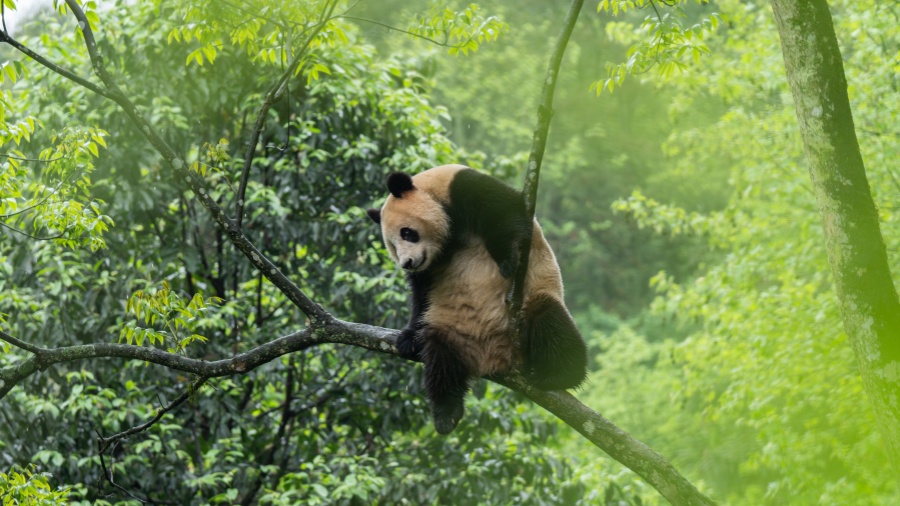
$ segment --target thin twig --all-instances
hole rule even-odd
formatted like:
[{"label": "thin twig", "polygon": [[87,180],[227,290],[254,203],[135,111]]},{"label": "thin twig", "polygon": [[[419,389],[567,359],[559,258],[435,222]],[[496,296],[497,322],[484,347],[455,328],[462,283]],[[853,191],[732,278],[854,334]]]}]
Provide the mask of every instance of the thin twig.
[{"label": "thin twig", "polygon": [[199,389],[209,378],[205,377],[200,377],[184,392],[177,398],[167,405],[159,408],[156,413],[149,421],[108,437],[103,437],[98,434],[97,440],[99,453],[102,455],[112,444],[130,436],[144,431],[148,429],[158,422],[163,416],[177,407],[197,392]]},{"label": "thin twig", "polygon": [[[376,25],[395,31],[425,40],[439,46],[455,49],[463,48],[473,40],[474,36],[471,36],[463,42],[453,45],[448,44],[446,40],[443,42],[430,38],[426,36],[395,27],[385,23],[366,18],[342,15],[338,17],[345,19],[359,21]],[[481,29],[489,22],[487,20],[472,33],[480,33]]]},{"label": "thin twig", "polygon": [[111,465],[107,467],[102,451],[99,455],[101,464],[102,474],[108,483],[121,492],[142,504],[146,504],[148,502],[135,496],[122,486],[115,483],[112,470],[113,466]]},{"label": "thin twig", "polygon": [[69,231],[70,227],[67,227],[58,234],[54,236],[43,237],[32,235],[28,233],[6,224],[0,221],[0,226],[14,232],[27,237],[34,240],[41,241],[46,241],[58,239],[65,235]]},{"label": "thin twig", "polygon": [[274,20],[270,17],[263,16],[257,11],[252,11],[244,8],[238,5],[232,3],[226,0],[219,0],[219,2],[234,9],[243,13],[247,15],[247,19],[258,18],[263,20],[283,30],[286,30],[286,25]]},{"label": "thin twig", "polygon": [[17,156],[3,153],[0,153],[0,157],[3,157],[20,161],[37,162],[45,163],[49,163],[63,159],[68,158],[67,156],[61,155],[55,158],[45,160],[43,159],[38,159],[22,157]]},{"label": "thin twig", "polygon": [[61,189],[64,184],[68,182],[68,178],[65,180],[60,182],[58,186],[49,194],[45,197],[39,202],[33,205],[15,212],[8,214],[0,216],[0,219],[7,219],[14,216],[24,213],[41,205],[54,195]]},{"label": "thin twig", "polygon": [[8,34],[9,32],[6,25],[5,12],[5,4],[6,3],[1,0],[0,1],[0,19],[2,19],[2,24],[3,32],[4,34]]},{"label": "thin twig", "polygon": [[253,129],[248,139],[248,144],[244,159],[238,191],[236,209],[236,223],[239,230],[242,226],[245,203],[244,199],[249,176],[249,172],[256,152],[256,147],[269,110],[284,94],[287,81],[301,63],[308,49],[313,41],[327,24],[333,19],[331,16],[337,4],[336,0],[329,5],[326,5],[318,22],[310,28],[306,29],[298,35],[298,38],[312,28],[312,32],[306,39],[302,47],[294,56],[287,68],[266,94],[257,116]]},{"label": "thin twig", "polygon": [[48,350],[31,344],[20,340],[12,336],[1,330],[0,331],[0,339],[19,348],[34,354],[37,355],[41,355]]}]

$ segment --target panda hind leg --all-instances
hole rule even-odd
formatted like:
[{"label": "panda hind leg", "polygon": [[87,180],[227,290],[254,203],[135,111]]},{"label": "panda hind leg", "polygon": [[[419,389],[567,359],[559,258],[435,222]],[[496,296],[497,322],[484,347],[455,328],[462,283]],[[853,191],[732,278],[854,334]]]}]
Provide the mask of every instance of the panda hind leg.
[{"label": "panda hind leg", "polygon": [[464,399],[469,387],[469,381],[472,375],[471,370],[459,353],[447,340],[444,336],[427,327],[423,331],[424,386],[431,405],[432,417],[436,431],[441,434],[448,434],[453,431],[463,416],[464,412]]},{"label": "panda hind leg", "polygon": [[526,306],[523,330],[524,373],[531,383],[542,390],[559,390],[578,387],[584,382],[587,372],[587,350],[583,339],[570,315],[560,301],[545,295],[540,295],[529,300]]}]

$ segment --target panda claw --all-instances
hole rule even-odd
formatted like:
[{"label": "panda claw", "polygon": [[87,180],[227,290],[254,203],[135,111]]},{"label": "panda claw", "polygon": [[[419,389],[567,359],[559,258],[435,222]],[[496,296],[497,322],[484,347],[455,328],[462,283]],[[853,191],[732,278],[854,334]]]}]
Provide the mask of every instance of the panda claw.
[{"label": "panda claw", "polygon": [[397,340],[396,345],[400,356],[407,359],[420,360],[422,359],[423,346],[418,336],[418,332],[414,329],[407,328],[402,331],[401,332]]}]

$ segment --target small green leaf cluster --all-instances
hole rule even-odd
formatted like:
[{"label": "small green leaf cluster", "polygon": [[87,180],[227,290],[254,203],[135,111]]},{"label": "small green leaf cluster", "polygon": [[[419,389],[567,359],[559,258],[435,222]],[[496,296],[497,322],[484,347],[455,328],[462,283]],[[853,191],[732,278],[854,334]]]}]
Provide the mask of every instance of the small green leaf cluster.
[{"label": "small green leaf cluster", "polygon": [[316,455],[312,460],[302,463],[298,472],[285,473],[276,487],[263,493],[259,499],[259,504],[284,504],[301,503],[313,505],[336,504],[352,504],[356,501],[370,503],[379,496],[387,481],[377,473],[378,463],[375,459],[367,456],[341,457],[334,459],[327,459],[321,455]]},{"label": "small green leaf cluster", "polygon": [[[683,23],[689,16],[684,6],[688,0],[663,1],[645,0],[602,0],[598,5],[597,11],[611,12],[616,17],[620,11],[624,14],[630,10],[651,8],[653,12],[647,14],[638,27],[627,21],[606,24],[606,30],[609,40],[629,44],[626,61],[618,64],[608,63],[606,67],[608,78],[592,83],[591,88],[598,96],[605,89],[611,92],[625,81],[626,77],[645,74],[655,67],[659,77],[670,78],[677,72],[685,71],[691,63],[696,64],[702,55],[710,53],[705,41],[713,34],[724,19],[720,13],[712,13],[692,24]],[[697,4],[706,4],[708,0],[697,0]]]},{"label": "small green leaf cluster", "polygon": [[435,2],[428,13],[414,16],[411,20],[408,29],[410,34],[429,39],[447,47],[449,54],[456,55],[460,53],[467,55],[478,51],[479,47],[483,43],[497,40],[501,34],[509,30],[509,26],[497,17],[493,16],[484,17],[479,13],[480,9],[477,4],[470,4],[460,13]]},{"label": "small green leaf cluster", "polygon": [[687,234],[694,234],[703,235],[708,233],[713,223],[713,219],[703,214],[696,212],[689,212],[680,207],[664,204],[646,196],[639,190],[634,190],[629,198],[616,200],[611,207],[614,212],[624,214],[634,220],[639,229],[648,228],[659,234],[676,235]]},{"label": "small green leaf cluster", "polygon": [[168,281],[164,280],[161,287],[153,295],[141,290],[136,291],[126,300],[125,312],[150,327],[139,327],[136,321],[127,321],[120,332],[119,341],[142,346],[146,339],[152,345],[169,345],[168,352],[173,353],[184,352],[185,348],[195,341],[207,342],[207,338],[197,333],[199,329],[212,320],[208,313],[211,308],[219,305],[224,301],[217,297],[204,298],[201,292],[196,293],[188,300],[170,288]]},{"label": "small green leaf cluster", "polygon": [[4,506],[22,505],[60,505],[67,504],[69,491],[67,489],[55,490],[49,484],[50,475],[46,473],[38,473],[35,465],[30,465],[24,468],[15,466],[7,473],[0,473],[0,500]]},{"label": "small green leaf cluster", "polygon": [[106,147],[106,131],[96,128],[68,127],[49,135],[49,147],[42,149],[32,158],[26,153],[33,152],[32,141],[43,140],[47,134],[42,122],[30,115],[18,121],[0,121],[0,144],[9,150],[0,154],[0,225],[23,236],[48,240],[70,248],[87,247],[95,251],[106,246],[104,235],[113,224],[112,218],[101,214],[100,206],[105,203],[92,195],[90,176],[95,166],[95,159],[99,158],[99,147]]},{"label": "small green leaf cluster", "polygon": [[[8,60],[0,63],[0,85],[7,82],[14,84],[21,78],[27,78],[27,66],[20,61],[14,60]],[[5,112],[9,108],[5,106],[0,108],[0,121],[4,120]],[[8,100],[8,90],[3,90],[0,101],[4,101]]]}]

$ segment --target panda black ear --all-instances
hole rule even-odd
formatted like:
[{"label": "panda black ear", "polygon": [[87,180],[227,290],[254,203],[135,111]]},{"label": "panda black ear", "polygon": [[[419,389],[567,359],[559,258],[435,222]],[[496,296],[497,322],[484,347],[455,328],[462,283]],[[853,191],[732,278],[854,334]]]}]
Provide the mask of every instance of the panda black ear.
[{"label": "panda black ear", "polygon": [[379,209],[368,209],[367,214],[371,220],[377,224],[381,224],[381,213]]},{"label": "panda black ear", "polygon": [[414,188],[411,176],[407,174],[399,172],[395,172],[388,175],[386,182],[388,189],[393,196],[397,198],[402,198],[403,193],[411,190]]}]

